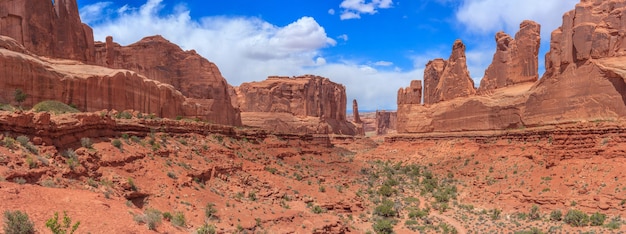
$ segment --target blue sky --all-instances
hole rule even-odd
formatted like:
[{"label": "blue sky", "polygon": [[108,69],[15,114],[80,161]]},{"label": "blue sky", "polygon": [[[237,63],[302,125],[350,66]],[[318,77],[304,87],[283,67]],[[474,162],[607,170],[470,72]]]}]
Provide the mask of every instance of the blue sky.
[{"label": "blue sky", "polygon": [[562,14],[574,8],[577,0],[332,0],[317,1],[251,0],[208,1],[190,0],[177,1],[165,0],[78,0],[82,20],[93,28],[96,40],[103,41],[107,35],[113,36],[115,41],[123,45],[131,44],[146,36],[159,34],[187,50],[194,49],[209,60],[217,64],[223,75],[231,85],[237,86],[243,82],[264,80],[271,75],[293,76],[311,74],[327,77],[346,86],[349,105],[352,99],[358,99],[360,110],[396,110],[396,97],[398,88],[408,86],[411,80],[422,79],[424,66],[428,61],[439,57],[447,59],[454,39],[461,39],[466,43],[469,72],[478,86],[495,50],[494,34],[498,31],[504,31],[514,36],[522,20],[529,19],[539,22],[542,26],[542,48],[539,57],[542,68],[544,55],[548,48],[550,32],[561,24]]}]

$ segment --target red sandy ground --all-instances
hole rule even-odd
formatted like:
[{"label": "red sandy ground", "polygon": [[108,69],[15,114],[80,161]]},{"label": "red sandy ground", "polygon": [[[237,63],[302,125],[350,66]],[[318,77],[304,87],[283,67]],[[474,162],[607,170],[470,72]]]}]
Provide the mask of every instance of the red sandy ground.
[{"label": "red sandy ground", "polygon": [[[121,138],[93,138],[93,149],[87,149],[76,143],[75,148],[80,164],[71,170],[61,153],[67,150],[49,146],[38,146],[39,152],[35,155],[19,145],[12,149],[0,145],[0,210],[24,210],[33,221],[39,233],[48,233],[44,223],[55,213],[66,211],[73,220],[82,222],[77,233],[153,233],[146,225],[135,222],[133,218],[151,207],[169,213],[183,212],[187,221],[184,227],[176,227],[164,220],[155,231],[159,233],[192,233],[206,221],[217,226],[218,233],[364,233],[372,230],[375,203],[361,193],[370,188],[361,169],[376,169],[373,163],[379,160],[406,165],[415,164],[427,167],[440,178],[451,177],[456,180],[459,195],[446,212],[431,211],[429,217],[435,223],[448,223],[460,233],[514,232],[536,227],[545,232],[552,227],[557,233],[594,231],[598,233],[619,232],[601,227],[573,228],[566,224],[546,220],[551,210],[560,209],[564,215],[570,209],[579,209],[589,214],[599,211],[611,218],[625,214],[626,187],[623,166],[626,161],[622,154],[626,148],[619,133],[593,136],[594,142],[586,142],[586,147],[602,150],[600,155],[587,155],[577,147],[582,144],[571,139],[540,140],[491,138],[484,140],[460,136],[387,142],[382,137],[368,138],[333,138],[334,147],[327,147],[300,140],[286,140],[273,136],[264,140],[235,138],[221,135],[175,134],[156,131],[153,136],[141,137],[137,141]],[[538,204],[544,220],[537,221],[515,219],[517,213],[528,212],[533,204]],[[419,198],[420,208],[431,207],[432,196],[420,196],[419,191],[404,190],[398,196],[415,196]],[[580,152],[580,157],[547,157],[557,144],[569,146],[562,152]],[[398,233],[413,233],[404,225],[407,211],[402,211],[394,230]],[[204,211],[206,203],[214,203],[217,210],[215,219],[207,220]],[[503,210],[500,220],[491,220],[484,212],[495,208]],[[596,128],[592,123],[567,127],[579,129]],[[111,145],[113,139],[121,139],[121,150]],[[313,206],[320,206],[326,212],[315,214]],[[16,184],[16,178],[25,178],[25,184]],[[459,206],[470,204],[474,207],[470,210]],[[153,149],[152,140],[161,147]]]}]

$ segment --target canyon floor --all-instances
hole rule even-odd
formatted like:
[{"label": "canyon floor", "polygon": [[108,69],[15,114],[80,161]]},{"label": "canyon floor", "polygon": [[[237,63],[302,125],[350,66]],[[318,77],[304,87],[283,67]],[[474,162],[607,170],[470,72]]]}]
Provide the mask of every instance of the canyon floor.
[{"label": "canyon floor", "polygon": [[[29,129],[29,124],[4,129],[0,140],[0,212],[22,210],[31,218],[38,233],[49,233],[45,223],[57,212],[62,216],[64,211],[74,222],[81,221],[76,233],[197,233],[303,233],[620,233],[625,230],[621,216],[626,212],[626,176],[623,169],[626,162],[626,122],[602,121],[501,131],[436,134],[353,137],[330,135],[314,136],[274,134],[247,128],[233,128],[227,131],[197,131],[211,125],[191,120],[153,120],[148,132],[134,126],[146,123],[146,116],[103,113],[92,113],[117,125],[111,136],[80,130],[84,121],[76,114],[51,115],[50,124],[80,140],[51,144],[37,137],[38,129]],[[33,113],[0,111],[0,120],[15,118]],[[573,219],[584,226],[578,227],[571,225]],[[169,131],[172,124],[182,127]],[[58,124],[74,121],[72,126]],[[587,215],[575,216],[575,210]]]}]

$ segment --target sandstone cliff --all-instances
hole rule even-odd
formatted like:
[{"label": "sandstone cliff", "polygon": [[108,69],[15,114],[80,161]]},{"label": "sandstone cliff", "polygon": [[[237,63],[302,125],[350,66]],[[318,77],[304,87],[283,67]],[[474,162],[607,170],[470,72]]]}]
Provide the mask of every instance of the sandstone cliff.
[{"label": "sandstone cliff", "polygon": [[465,52],[465,46],[460,40],[456,40],[453,46],[451,55],[449,59],[445,61],[441,59],[437,59],[428,63],[424,73],[425,95],[426,104],[431,104],[454,99],[454,98],[471,96],[475,94],[476,92],[473,81],[470,76],[467,68]]},{"label": "sandstone cliff", "polygon": [[[352,135],[356,134],[354,126],[346,120],[346,95],[344,86],[333,82],[326,78],[310,75],[296,77],[270,77],[266,80],[258,82],[244,83],[235,88],[236,99],[242,112],[242,121],[244,125],[256,126],[273,129],[282,129],[286,131],[302,130],[304,125],[308,126],[306,132],[315,133],[332,133]],[[308,124],[302,124],[309,121],[314,117],[314,123]],[[318,126],[320,120],[324,126]],[[277,115],[270,114],[275,112]],[[285,116],[294,116],[289,118]]]},{"label": "sandstone cliff", "polygon": [[488,92],[492,90],[526,82],[534,82],[538,80],[538,56],[540,44],[540,25],[535,22],[526,20],[521,23],[519,32],[516,34],[514,39],[504,32],[498,32],[495,37],[497,46],[491,65],[488,67],[480,84],[479,93]]},{"label": "sandstone cliff", "polygon": [[401,88],[398,90],[397,103],[398,105],[403,104],[421,104],[422,102],[422,81],[420,80],[413,80],[408,88]]},{"label": "sandstone cliff", "polygon": [[376,111],[376,129],[377,135],[383,135],[391,133],[396,131],[397,119],[397,112],[380,111]]},{"label": "sandstone cliff", "polygon": [[0,93],[0,102],[9,103],[13,101],[13,90],[20,88],[29,95],[23,104],[27,106],[46,100],[55,100],[75,105],[82,111],[97,111],[105,109],[112,109],[123,110],[130,109],[145,113],[153,113],[159,116],[173,118],[180,116],[195,117],[221,124],[234,124],[232,120],[222,121],[223,113],[219,110],[214,110],[202,100],[187,98],[170,85],[149,79],[132,71],[112,69],[91,65],[86,65],[77,61],[42,58],[32,55],[19,45],[11,38],[0,36],[0,78],[0,90],[7,90]]},{"label": "sandstone cliff", "polygon": [[[601,1],[597,0],[583,0],[576,8],[563,16],[563,25],[552,33],[550,50],[546,57],[546,72],[540,80],[534,83],[527,82],[503,87],[490,85],[509,78],[495,71],[507,64],[496,65],[498,57],[506,53],[496,52],[494,64],[487,73],[497,76],[484,82],[485,89],[497,88],[490,91],[481,96],[470,96],[430,105],[398,104],[398,131],[402,133],[498,130],[569,123],[573,122],[623,119],[626,113],[626,56],[626,20],[626,0]],[[439,64],[445,66],[444,73],[439,79],[439,86],[450,62],[439,61],[428,67],[425,73],[442,74]],[[526,45],[530,48],[535,48],[536,36],[516,37],[515,46]],[[526,22],[518,35],[535,35],[536,25]],[[434,97],[437,101],[437,93],[425,88],[425,99],[432,103]],[[532,73],[530,68],[517,68],[508,66],[509,71],[521,72],[524,76]],[[499,34],[498,46],[507,41],[506,36]],[[427,79],[425,74],[425,86],[432,87],[433,79]],[[522,33],[525,25],[532,33]],[[518,54],[517,58],[527,57]]]},{"label": "sandstone cliff", "polygon": [[213,121],[235,125],[240,123],[239,111],[232,106],[230,96],[228,92],[229,85],[222,76],[217,66],[193,51],[184,51],[178,46],[158,35],[144,38],[138,42],[127,46],[121,46],[108,37],[106,43],[96,43],[96,63],[105,67],[131,70],[157,81],[172,85],[185,96],[205,105],[206,109],[219,113]]},{"label": "sandstone cliff", "polygon": [[69,59],[81,61],[90,63],[94,61],[94,42],[92,29],[81,22],[77,4],[75,0],[61,0],[51,1],[29,0],[5,0],[0,2],[0,34],[11,37],[24,46],[30,51],[40,56]]}]

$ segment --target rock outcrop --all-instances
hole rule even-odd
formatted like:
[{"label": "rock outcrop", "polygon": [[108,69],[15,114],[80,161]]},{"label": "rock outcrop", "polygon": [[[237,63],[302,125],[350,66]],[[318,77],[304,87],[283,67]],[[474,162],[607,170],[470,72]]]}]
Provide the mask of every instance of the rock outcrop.
[{"label": "rock outcrop", "polygon": [[352,121],[358,124],[361,124],[362,122],[361,117],[360,119],[358,105],[356,98],[355,100],[354,98],[353,103],[353,114],[354,120]]},{"label": "rock outcrop", "polygon": [[31,106],[44,100],[55,100],[74,105],[82,111],[97,111],[105,109],[125,110],[130,109],[145,113],[153,113],[159,116],[173,118],[178,116],[195,117],[221,124],[234,124],[231,119],[221,122],[223,114],[221,110],[214,110],[200,100],[187,98],[170,85],[149,79],[135,72],[124,70],[113,69],[92,65],[86,65],[77,61],[42,58],[32,55],[19,45],[11,38],[0,36],[0,54],[0,90],[6,90],[0,93],[0,103],[13,103],[13,91],[20,88],[29,96],[22,105]]},{"label": "rock outcrop", "polygon": [[479,93],[484,93],[496,89],[527,82],[536,82],[538,79],[538,56],[540,44],[540,25],[535,22],[526,20],[520,24],[520,30],[515,34],[515,39],[503,32],[498,32],[495,37],[497,47],[491,64],[487,69],[483,78],[480,84]]},{"label": "rock outcrop", "polygon": [[420,80],[413,80],[408,88],[401,88],[398,90],[397,103],[398,105],[405,104],[421,104],[422,102],[422,81]]},{"label": "rock outcrop", "polygon": [[69,59],[90,63],[94,61],[94,42],[92,29],[81,22],[77,4],[75,0],[61,0],[51,1],[29,0],[6,0],[0,2],[0,35],[4,35],[14,39],[28,50],[40,56]]},{"label": "rock outcrop", "polygon": [[122,46],[113,42],[113,38],[108,37],[105,43],[96,43],[96,62],[100,65],[112,68],[131,70],[157,81],[172,85],[185,96],[203,104],[208,109],[220,114],[214,121],[218,123],[225,123],[236,125],[240,123],[239,111],[232,106],[230,96],[228,92],[229,86],[216,65],[201,56],[194,51],[184,51],[178,46],[158,35],[144,38],[138,42],[127,46]]},{"label": "rock outcrop", "polygon": [[377,135],[383,135],[391,133],[396,131],[397,117],[397,112],[380,111],[376,111],[376,129]]},{"label": "rock outcrop", "polygon": [[[236,98],[242,113],[242,121],[244,125],[255,126],[271,129],[283,129],[283,131],[302,131],[304,126],[308,126],[306,132],[313,133],[331,133],[352,135],[356,134],[355,126],[346,120],[346,95],[344,86],[333,82],[327,78],[310,75],[296,77],[285,77],[271,76],[266,80],[258,82],[243,83],[239,87],[235,87]],[[288,114],[299,120],[287,120]],[[310,125],[303,122],[310,122],[314,120]],[[325,124],[319,126],[319,121]]]},{"label": "rock outcrop", "polygon": [[465,46],[461,40],[456,40],[453,46],[451,55],[448,60],[437,59],[429,62],[426,67],[424,74],[424,80],[425,86],[424,88],[425,104],[431,104],[454,99],[454,98],[471,96],[475,94],[476,92],[473,81],[470,76],[467,68],[465,52]]},{"label": "rock outcrop", "polygon": [[[576,9],[563,15],[563,25],[552,33],[550,50],[546,57],[546,72],[540,80],[534,83],[526,82],[503,87],[490,85],[495,81],[509,79],[512,75],[490,73],[497,70],[493,65],[487,73],[498,76],[484,82],[485,95],[460,98],[425,106],[421,105],[404,104],[398,106],[398,132],[403,133],[444,132],[490,130],[499,130],[601,120],[622,120],[626,115],[626,45],[626,4],[626,0],[601,1],[597,0],[584,0],[576,5]],[[531,33],[522,33],[524,29],[517,35],[535,35],[516,38],[515,43],[519,51],[522,44],[536,49],[536,30],[533,23],[522,23],[522,29],[525,25]],[[524,69],[512,67],[524,76],[532,74]],[[499,46],[507,40],[505,36],[499,34]],[[449,64],[443,63],[446,67],[439,81],[441,83]],[[435,73],[442,69],[426,69]],[[425,78],[425,85],[429,87],[429,81]],[[424,90],[427,96],[430,90]]]}]

